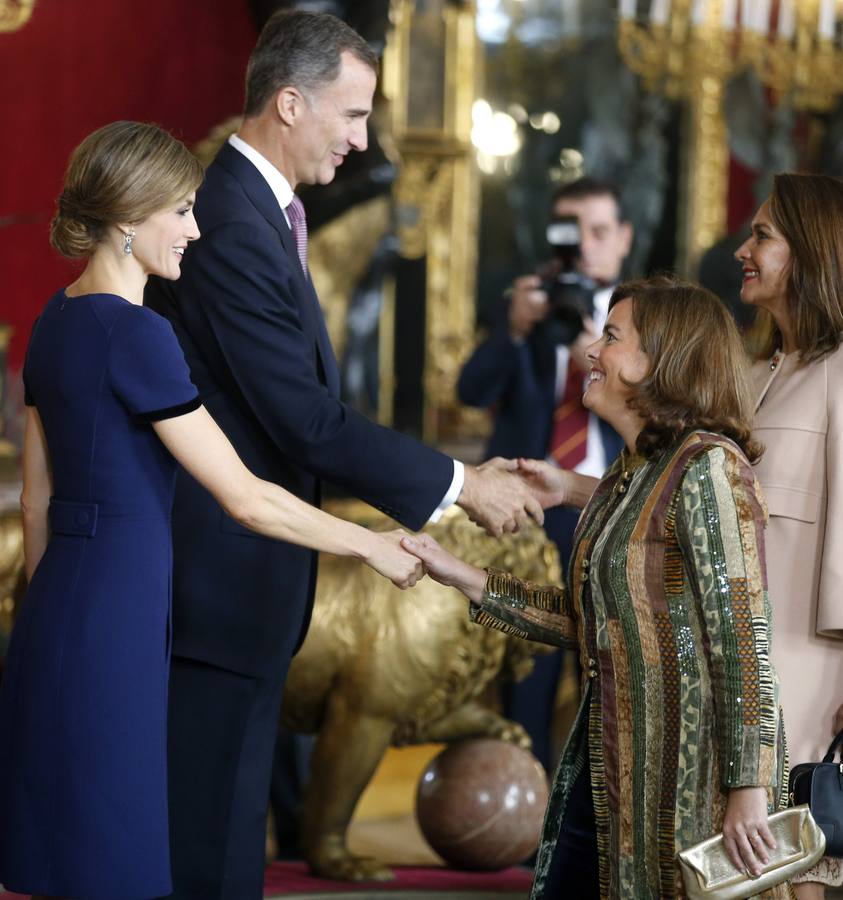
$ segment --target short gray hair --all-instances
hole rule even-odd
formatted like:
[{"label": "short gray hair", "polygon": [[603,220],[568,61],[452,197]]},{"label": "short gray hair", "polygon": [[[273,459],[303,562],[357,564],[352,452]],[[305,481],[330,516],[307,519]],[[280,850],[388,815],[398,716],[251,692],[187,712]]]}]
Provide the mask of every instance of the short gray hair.
[{"label": "short gray hair", "polygon": [[261,32],[248,64],[246,76],[246,97],[244,115],[249,118],[260,114],[270,99],[283,87],[295,87],[304,92],[313,91],[335,80],[339,73],[342,53],[349,52],[377,73],[378,67],[377,56],[362,37],[346,23],[332,15],[301,10],[283,10],[272,15]]}]

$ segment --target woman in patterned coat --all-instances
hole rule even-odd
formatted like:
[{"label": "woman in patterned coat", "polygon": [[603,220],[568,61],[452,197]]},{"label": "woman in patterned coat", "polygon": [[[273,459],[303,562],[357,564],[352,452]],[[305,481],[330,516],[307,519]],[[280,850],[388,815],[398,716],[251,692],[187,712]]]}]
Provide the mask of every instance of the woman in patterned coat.
[{"label": "woman in patterned coat", "polygon": [[[422,558],[431,576],[466,593],[474,621],[526,638],[579,647],[584,675],[583,702],[552,787],[534,878],[533,898],[594,897],[639,900],[685,896],[675,854],[721,830],[737,867],[758,873],[772,844],[766,815],[786,804],[785,752],[775,676],[769,661],[770,618],[764,560],[765,509],[750,465],[761,453],[750,437],[751,404],[742,344],[729,314],[717,298],[702,288],[661,278],[622,285],[614,292],[603,337],[587,351],[592,366],[583,402],[622,435],[627,448],[603,477],[581,516],[564,588],[536,586],[497,570],[482,571],[451,556],[426,535],[401,542]],[[546,487],[554,487],[553,475],[536,468]],[[767,896],[788,897],[789,887],[782,885]]]}]

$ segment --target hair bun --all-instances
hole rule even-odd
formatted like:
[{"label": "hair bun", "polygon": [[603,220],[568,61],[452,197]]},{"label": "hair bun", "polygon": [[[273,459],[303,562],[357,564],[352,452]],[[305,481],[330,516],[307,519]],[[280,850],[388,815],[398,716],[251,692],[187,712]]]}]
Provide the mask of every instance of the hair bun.
[{"label": "hair bun", "polygon": [[93,252],[98,240],[98,228],[91,223],[89,219],[81,214],[76,204],[63,192],[60,196],[58,202],[58,210],[51,223],[50,236],[50,241],[52,245],[61,255],[71,259],[89,256]]}]

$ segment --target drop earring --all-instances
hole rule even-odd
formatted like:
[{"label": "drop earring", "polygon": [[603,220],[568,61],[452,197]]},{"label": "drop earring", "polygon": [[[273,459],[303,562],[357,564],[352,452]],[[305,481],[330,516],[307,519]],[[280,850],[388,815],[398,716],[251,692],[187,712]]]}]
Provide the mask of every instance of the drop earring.
[{"label": "drop earring", "polygon": [[127,256],[132,255],[132,242],[135,235],[135,231],[133,227],[128,232],[124,233],[124,244],[123,251]]}]

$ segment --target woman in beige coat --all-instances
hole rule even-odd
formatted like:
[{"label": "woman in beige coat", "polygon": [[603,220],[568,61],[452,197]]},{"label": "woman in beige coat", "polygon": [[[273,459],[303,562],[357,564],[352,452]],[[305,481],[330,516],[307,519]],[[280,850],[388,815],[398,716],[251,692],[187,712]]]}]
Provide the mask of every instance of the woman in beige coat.
[{"label": "woman in beige coat", "polygon": [[[839,351],[843,330],[843,181],[828,176],[784,174],[775,177],[773,192],[754,216],[751,235],[735,254],[743,269],[742,301],[759,308],[760,350],[753,372],[757,404],[754,436],[767,447],[755,471],[768,504],[769,520],[766,538],[768,583],[773,609],[772,657],[780,678],[780,692],[792,764],[820,760],[841,721],[843,694],[843,422],[843,352]],[[799,900],[823,900],[826,885],[843,884],[841,860],[826,857],[794,886]]]}]

